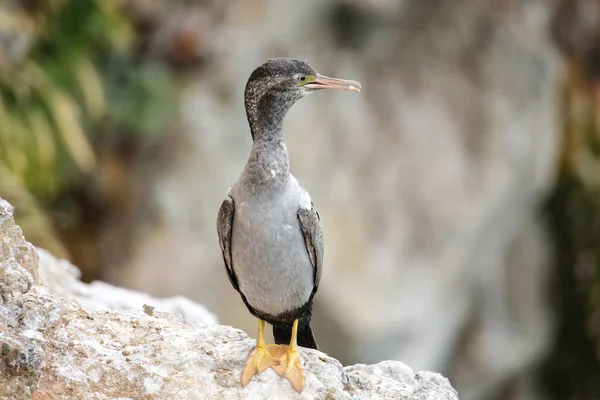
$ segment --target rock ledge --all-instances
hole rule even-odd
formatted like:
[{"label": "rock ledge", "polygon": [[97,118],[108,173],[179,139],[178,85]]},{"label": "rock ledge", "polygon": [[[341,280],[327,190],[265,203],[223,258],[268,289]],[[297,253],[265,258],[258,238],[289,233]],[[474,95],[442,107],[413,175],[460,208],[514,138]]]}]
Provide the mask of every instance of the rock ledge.
[{"label": "rock ledge", "polygon": [[[241,331],[227,326],[214,325],[214,317],[189,301],[178,299],[176,304],[185,304],[186,310],[195,310],[192,324],[176,314],[159,312],[169,302],[159,302],[155,312],[148,313],[141,310],[99,310],[99,297],[93,295],[95,289],[78,281],[74,292],[57,283],[71,278],[54,280],[47,270],[42,269],[42,279],[55,282],[48,287],[42,286],[38,271],[38,252],[23,237],[20,228],[14,224],[11,205],[0,199],[0,343],[2,350],[0,361],[0,398],[7,399],[327,399],[360,399],[453,400],[459,397],[446,378],[434,372],[413,373],[409,367],[398,361],[385,361],[375,365],[357,365],[344,367],[336,360],[318,351],[302,349],[306,375],[305,391],[298,395],[288,382],[269,370],[257,377],[244,389],[240,388],[239,379],[244,362],[256,342]],[[123,294],[130,306],[136,299],[151,300],[147,295],[127,293],[125,289],[102,287],[103,293]],[[106,308],[115,308],[115,299],[111,298]],[[51,260],[51,255],[42,252],[42,259]]]}]

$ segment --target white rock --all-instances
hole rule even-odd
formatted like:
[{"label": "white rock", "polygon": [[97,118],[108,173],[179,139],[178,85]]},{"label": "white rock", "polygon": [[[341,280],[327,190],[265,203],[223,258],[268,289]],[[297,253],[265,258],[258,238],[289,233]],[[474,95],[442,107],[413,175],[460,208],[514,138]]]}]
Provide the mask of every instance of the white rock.
[{"label": "white rock", "polygon": [[134,310],[142,312],[144,305],[154,307],[156,312],[168,312],[181,315],[185,321],[201,324],[210,325],[217,324],[217,318],[203,306],[181,296],[160,299],[152,297],[145,293],[118,287],[99,281],[95,281],[90,284],[83,283],[79,280],[81,273],[79,269],[67,260],[57,259],[46,250],[38,248],[39,260],[39,271],[41,279],[45,286],[58,295],[75,300],[85,309],[89,311],[110,310]]},{"label": "white rock", "polygon": [[42,276],[54,293],[34,283],[33,274],[37,274],[37,254],[33,246],[26,242],[12,219],[12,209],[0,198],[0,276],[3,280],[0,286],[0,344],[2,351],[0,362],[0,398],[5,399],[115,399],[155,398],[160,399],[358,399],[454,400],[459,398],[447,380],[437,373],[427,372],[413,373],[409,367],[398,361],[388,361],[373,365],[357,365],[344,368],[338,361],[316,350],[301,350],[305,371],[305,387],[303,393],[295,393],[289,382],[270,370],[253,379],[246,388],[241,388],[240,377],[245,361],[256,343],[243,332],[232,327],[182,321],[178,316],[163,312],[147,313],[117,310],[88,311],[79,305],[79,301],[107,307],[96,295],[121,296],[124,300],[108,302],[108,307],[128,307],[140,300],[147,302],[148,296],[105,285],[88,286],[78,281],[76,269],[63,261],[54,260],[48,253],[40,252],[44,265]]}]

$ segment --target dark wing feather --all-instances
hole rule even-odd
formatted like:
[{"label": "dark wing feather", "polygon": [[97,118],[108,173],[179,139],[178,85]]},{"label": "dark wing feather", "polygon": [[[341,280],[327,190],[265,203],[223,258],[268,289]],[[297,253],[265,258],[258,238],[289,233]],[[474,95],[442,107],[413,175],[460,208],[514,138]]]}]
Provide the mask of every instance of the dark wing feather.
[{"label": "dark wing feather", "polygon": [[233,222],[235,210],[234,200],[229,195],[223,202],[219,210],[217,218],[217,230],[220,244],[227,273],[232,286],[239,291],[238,283],[233,270],[232,260],[231,245]]},{"label": "dark wing feather", "polygon": [[313,294],[317,289],[319,284],[322,271],[323,257],[323,237],[318,213],[314,205],[311,202],[311,209],[300,208],[298,212],[298,218],[300,223],[300,227],[304,237],[305,243],[309,256],[311,262],[315,270],[314,279],[315,286],[313,290]]}]

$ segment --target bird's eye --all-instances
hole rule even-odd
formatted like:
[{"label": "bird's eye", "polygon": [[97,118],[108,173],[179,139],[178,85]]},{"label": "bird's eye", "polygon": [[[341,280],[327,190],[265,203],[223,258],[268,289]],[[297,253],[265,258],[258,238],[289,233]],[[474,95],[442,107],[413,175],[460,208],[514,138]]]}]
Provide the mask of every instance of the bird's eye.
[{"label": "bird's eye", "polygon": [[307,76],[301,76],[300,78],[299,76],[299,81],[301,82],[305,82],[307,78],[305,77]]}]

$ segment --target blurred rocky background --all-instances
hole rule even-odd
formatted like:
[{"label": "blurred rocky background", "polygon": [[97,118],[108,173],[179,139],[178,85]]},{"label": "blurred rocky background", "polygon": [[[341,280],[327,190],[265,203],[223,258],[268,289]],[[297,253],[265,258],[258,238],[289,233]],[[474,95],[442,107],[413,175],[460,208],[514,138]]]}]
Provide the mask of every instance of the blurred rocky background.
[{"label": "blurred rocky background", "polygon": [[229,186],[245,162],[251,143],[242,102],[244,84],[252,70],[270,57],[287,56],[304,59],[325,75],[360,80],[363,93],[320,93],[298,103],[285,122],[293,172],[310,192],[320,212],[326,241],[325,269],[317,299],[314,329],[322,350],[350,365],[398,358],[415,370],[428,369],[445,374],[464,400],[545,399],[600,399],[600,39],[600,0],[489,0],[456,2],[436,0],[307,0],[302,2],[271,0],[3,0],[0,4],[0,196],[15,205],[15,217],[30,242],[78,265],[86,281],[100,280],[165,297],[183,295],[202,303],[223,322],[254,334],[256,324],[225,277],[215,229],[216,212]]}]

